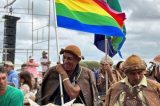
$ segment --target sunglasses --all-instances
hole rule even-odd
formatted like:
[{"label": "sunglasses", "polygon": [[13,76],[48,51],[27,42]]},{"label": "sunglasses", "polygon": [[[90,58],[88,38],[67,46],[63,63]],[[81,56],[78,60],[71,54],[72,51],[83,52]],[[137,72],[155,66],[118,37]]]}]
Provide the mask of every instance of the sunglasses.
[{"label": "sunglasses", "polygon": [[5,64],[4,63],[4,67],[9,67],[9,65]]}]

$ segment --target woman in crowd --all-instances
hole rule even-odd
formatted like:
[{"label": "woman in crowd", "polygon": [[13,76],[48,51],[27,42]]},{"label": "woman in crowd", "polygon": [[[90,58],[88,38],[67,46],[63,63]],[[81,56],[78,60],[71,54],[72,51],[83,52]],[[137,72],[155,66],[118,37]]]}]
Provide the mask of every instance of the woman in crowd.
[{"label": "woman in crowd", "polygon": [[34,94],[31,92],[32,88],[32,81],[31,74],[27,71],[21,71],[19,74],[19,83],[20,87],[19,88],[23,91],[24,97],[24,103],[28,103],[28,99],[30,99],[34,100],[35,98]]},{"label": "woman in crowd", "polygon": [[37,71],[36,67],[40,66],[38,64],[32,56],[29,56],[29,60],[25,63],[27,66],[27,71],[32,74],[33,74],[34,78],[38,77],[37,76]]}]

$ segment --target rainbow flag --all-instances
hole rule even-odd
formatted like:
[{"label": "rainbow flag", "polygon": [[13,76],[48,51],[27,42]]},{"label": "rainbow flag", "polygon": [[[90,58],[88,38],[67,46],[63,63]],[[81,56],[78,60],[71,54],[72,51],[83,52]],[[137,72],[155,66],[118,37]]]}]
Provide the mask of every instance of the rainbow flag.
[{"label": "rainbow flag", "polygon": [[104,6],[104,1],[102,0],[56,0],[56,6],[57,24],[60,28],[61,27],[87,32],[98,34],[101,34],[109,36],[124,36],[124,35],[121,28],[122,28],[124,19],[125,19],[125,15],[124,13],[120,13],[113,10],[108,6],[105,4]]}]

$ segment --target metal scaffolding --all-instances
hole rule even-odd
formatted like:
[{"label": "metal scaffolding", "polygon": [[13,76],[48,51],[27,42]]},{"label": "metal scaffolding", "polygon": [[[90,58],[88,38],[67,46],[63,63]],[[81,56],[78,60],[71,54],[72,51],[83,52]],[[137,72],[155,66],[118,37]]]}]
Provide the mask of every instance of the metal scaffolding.
[{"label": "metal scaffolding", "polygon": [[[37,51],[41,52],[40,51],[44,50],[48,51],[48,57],[50,57],[50,39],[51,41],[50,33],[51,21],[50,23],[51,11],[51,0],[41,0],[41,2],[49,4],[45,7],[48,7],[48,12],[46,13],[36,13],[35,8],[38,8],[35,2],[37,2],[40,0],[24,0],[20,2],[25,2],[24,5],[24,6],[16,4],[16,0],[12,0],[12,2],[5,0],[0,6],[0,15],[6,15],[4,14],[18,16],[22,17],[26,17],[26,16],[30,18],[31,20],[32,21],[28,20],[27,21],[22,19],[18,22],[17,21],[17,25],[22,24],[22,25],[26,24],[31,27],[31,46],[24,50],[23,48],[5,48],[1,47],[0,52],[2,58],[2,55],[8,53],[2,51],[6,51],[10,49],[16,49],[16,54],[21,53],[25,55],[27,61],[29,55],[33,56],[35,55],[34,52]],[[35,22],[35,17],[44,17],[48,19],[46,24],[41,26],[35,27],[36,21]],[[40,44],[45,43],[43,42],[47,43],[47,47],[45,48],[35,48],[35,46]],[[0,19],[0,23],[1,25],[0,27],[2,27],[4,20],[2,19]],[[0,31],[0,36],[2,36],[4,35],[3,29],[1,30]],[[3,46],[3,39],[0,39],[0,44],[1,42]],[[29,45],[25,45],[23,46],[27,46]],[[7,60],[7,59],[8,58],[4,59]],[[4,37],[0,37],[2,38]],[[2,62],[2,59],[1,60]]]}]

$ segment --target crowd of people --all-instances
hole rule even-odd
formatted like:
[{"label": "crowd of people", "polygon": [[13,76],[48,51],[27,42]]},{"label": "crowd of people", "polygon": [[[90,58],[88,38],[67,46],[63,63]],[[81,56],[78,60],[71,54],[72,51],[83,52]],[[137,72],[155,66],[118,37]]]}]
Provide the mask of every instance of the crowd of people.
[{"label": "crowd of people", "polygon": [[3,66],[0,67],[0,103],[4,106],[17,106],[30,105],[28,99],[30,99],[34,101],[40,105],[46,105],[50,103],[57,105],[61,105],[75,99],[74,104],[79,104],[79,106],[127,106],[158,106],[160,103],[160,55],[156,56],[151,62],[151,66],[147,69],[147,65],[143,59],[139,56],[134,54],[130,56],[123,61],[119,61],[115,66],[111,57],[105,56],[101,59],[100,64],[100,69],[94,70],[89,69],[85,67],[80,66],[80,61],[85,58],[81,55],[81,50],[75,45],[69,45],[62,49],[61,49],[60,53],[62,56],[62,62],[59,60],[55,66],[50,66],[50,62],[47,56],[47,52],[43,51],[42,53],[42,57],[40,60],[42,66],[43,72],[43,78],[42,83],[40,83],[38,87],[35,79],[35,75],[37,64],[31,56],[28,62],[22,64],[21,72],[17,73],[14,69],[14,64],[9,61],[4,62]]}]

